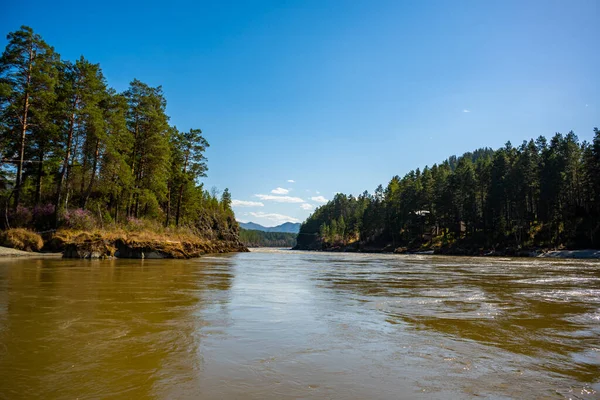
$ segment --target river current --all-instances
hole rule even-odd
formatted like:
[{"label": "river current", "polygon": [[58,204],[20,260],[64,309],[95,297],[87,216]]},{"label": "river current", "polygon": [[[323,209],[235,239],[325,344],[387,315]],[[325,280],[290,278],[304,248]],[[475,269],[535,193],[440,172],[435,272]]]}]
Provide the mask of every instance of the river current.
[{"label": "river current", "polygon": [[0,399],[411,399],[516,398],[555,399],[600,399],[600,261],[447,257],[430,256],[321,253],[260,249],[247,253],[203,257],[195,260],[118,260],[0,259]]}]

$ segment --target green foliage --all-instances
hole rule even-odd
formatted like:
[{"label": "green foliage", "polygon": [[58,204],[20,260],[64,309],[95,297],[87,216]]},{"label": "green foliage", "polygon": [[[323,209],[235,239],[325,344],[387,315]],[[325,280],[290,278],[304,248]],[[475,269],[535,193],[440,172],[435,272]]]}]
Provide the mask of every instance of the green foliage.
[{"label": "green foliage", "polygon": [[279,232],[266,232],[255,230],[251,230],[241,229],[239,234],[241,243],[248,247],[271,247],[290,248],[296,246],[296,234]]},{"label": "green foliage", "polygon": [[[39,178],[43,172],[42,164],[49,151],[48,142],[53,139],[56,129],[53,119],[54,107],[56,103],[56,88],[60,58],[45,41],[29,27],[23,25],[20,30],[7,34],[8,43],[0,59],[0,121],[3,145],[2,154],[16,170],[14,194],[14,209],[18,206],[25,186],[24,180],[28,174],[37,169],[38,175],[37,194],[39,197]],[[35,158],[37,163],[29,162]]]},{"label": "green foliage", "polygon": [[592,144],[580,143],[573,131],[565,135],[557,134],[548,142],[543,136],[514,148],[510,142],[498,150],[482,149],[458,157],[452,156],[441,164],[410,172],[403,177],[394,176],[385,188],[380,185],[372,196],[367,191],[357,198],[340,194],[327,204],[318,208],[302,225],[298,237],[298,248],[316,248],[348,245],[357,241],[360,246],[402,246],[423,247],[437,243],[448,246],[461,244],[477,248],[494,248],[498,246],[519,248],[539,246],[600,247],[600,131],[594,129],[595,137]]},{"label": "green foliage", "polygon": [[2,159],[6,161],[0,169],[0,190],[5,208],[11,207],[2,225],[34,226],[36,218],[25,219],[17,217],[27,211],[30,216],[43,206],[52,211],[52,217],[44,216],[44,226],[66,226],[87,230],[98,224],[127,225],[132,221],[147,221],[152,224],[183,226],[209,239],[237,239],[239,227],[231,209],[231,195],[226,188],[221,198],[206,191],[199,180],[207,174],[207,161],[204,154],[209,145],[199,128],[183,132],[169,124],[164,94],[161,87],[153,87],[134,79],[122,94],[108,87],[100,66],[81,57],[74,62],[63,60],[28,26],[8,35],[8,44],[0,59],[0,150]]}]

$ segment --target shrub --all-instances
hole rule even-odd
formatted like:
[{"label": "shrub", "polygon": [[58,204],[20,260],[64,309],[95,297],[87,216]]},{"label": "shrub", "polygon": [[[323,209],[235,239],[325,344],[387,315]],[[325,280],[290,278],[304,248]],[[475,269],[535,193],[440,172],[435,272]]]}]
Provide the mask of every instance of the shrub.
[{"label": "shrub", "polygon": [[162,233],[165,229],[163,225],[159,222],[154,220],[145,219],[145,218],[140,219],[133,217],[128,217],[126,224],[124,227],[126,231],[131,232],[149,231],[157,233]]},{"label": "shrub", "polygon": [[127,217],[126,224],[125,228],[129,231],[139,231],[144,229],[144,221],[140,219],[133,217]]},{"label": "shrub", "polygon": [[32,211],[33,220],[33,224],[36,230],[41,231],[49,230],[54,228],[54,221],[55,207],[52,203],[40,206],[35,206]]},{"label": "shrub", "polygon": [[34,232],[21,228],[14,228],[3,232],[0,236],[0,242],[3,246],[26,251],[40,251],[44,244],[40,235]]},{"label": "shrub", "polygon": [[92,214],[87,210],[79,208],[72,210],[67,210],[64,214],[63,219],[64,225],[70,228],[75,229],[87,231],[93,230],[96,226],[96,222]]},{"label": "shrub", "polygon": [[32,210],[26,207],[19,205],[16,210],[9,213],[9,218],[11,226],[20,227],[25,227],[30,226],[33,218]]}]

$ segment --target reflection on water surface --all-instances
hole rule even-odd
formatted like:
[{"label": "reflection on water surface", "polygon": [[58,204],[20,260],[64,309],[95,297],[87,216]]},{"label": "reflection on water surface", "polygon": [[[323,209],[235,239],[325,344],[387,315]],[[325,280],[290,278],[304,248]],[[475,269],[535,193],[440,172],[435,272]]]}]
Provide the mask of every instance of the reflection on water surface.
[{"label": "reflection on water surface", "polygon": [[436,398],[598,398],[600,390],[600,262],[344,254],[263,251],[191,260],[124,260],[102,261],[15,259],[0,262],[0,398],[110,398],[254,399],[309,398],[359,399]]}]

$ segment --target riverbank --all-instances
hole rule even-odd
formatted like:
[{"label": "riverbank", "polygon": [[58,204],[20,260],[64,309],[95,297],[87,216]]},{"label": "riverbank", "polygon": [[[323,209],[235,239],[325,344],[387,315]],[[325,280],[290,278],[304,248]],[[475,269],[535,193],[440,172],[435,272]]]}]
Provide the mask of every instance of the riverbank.
[{"label": "riverbank", "polygon": [[222,237],[217,239],[207,239],[186,232],[178,231],[159,233],[149,231],[131,232],[120,230],[105,231],[100,229],[92,232],[76,231],[59,231],[49,240],[49,247],[58,247],[63,249],[63,258],[127,258],[142,259],[146,258],[160,259],[164,258],[183,259],[195,258],[205,254],[237,252],[247,252],[248,250],[235,235]]},{"label": "riverbank", "polygon": [[594,249],[563,250],[543,249],[522,249],[508,248],[500,250],[483,250],[479,249],[475,250],[457,247],[453,248],[417,249],[410,249],[403,247],[394,248],[390,245],[384,246],[372,246],[359,248],[355,245],[347,246],[335,246],[322,249],[314,248],[302,248],[298,246],[293,247],[292,250],[311,251],[338,252],[352,253],[383,254],[431,255],[438,255],[480,257],[519,257],[556,258],[579,259],[600,259],[600,250]]},{"label": "riverbank", "polygon": [[549,251],[541,254],[536,257],[544,258],[562,258],[585,259],[600,259],[600,250],[587,249],[589,250],[569,250]]},{"label": "riverbank", "polygon": [[0,258],[19,257],[62,257],[62,253],[50,253],[32,252],[24,251],[6,247],[0,246]]},{"label": "riverbank", "polygon": [[110,229],[79,230],[71,229],[60,229],[54,232],[47,232],[41,235],[24,229],[16,229],[4,231],[4,246],[0,248],[0,257],[54,257],[90,259],[121,258],[162,258],[185,259],[197,257],[206,254],[237,252],[247,252],[248,250],[240,241],[238,235],[232,233],[222,232],[218,235],[203,237],[187,229],[177,229],[167,228],[160,230],[142,230],[130,231],[116,227]]}]

